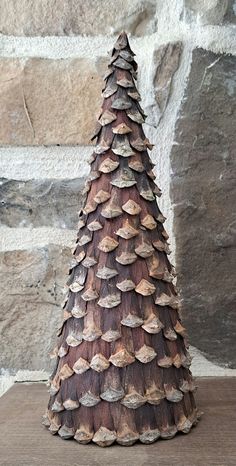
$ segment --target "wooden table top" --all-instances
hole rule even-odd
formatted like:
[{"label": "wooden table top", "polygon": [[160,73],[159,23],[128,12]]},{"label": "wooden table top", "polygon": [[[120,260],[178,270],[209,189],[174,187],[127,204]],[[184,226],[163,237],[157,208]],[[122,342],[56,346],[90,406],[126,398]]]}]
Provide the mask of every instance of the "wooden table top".
[{"label": "wooden table top", "polygon": [[105,448],[101,448],[94,444],[82,445],[70,440],[63,440],[58,436],[53,436],[41,424],[41,416],[45,409],[48,398],[47,388],[44,383],[16,384],[0,398],[0,466],[98,466],[102,465],[117,466],[212,466],[236,466],[236,378],[216,378],[210,377],[198,379],[197,403],[200,410],[205,411],[199,423],[188,435],[180,434],[170,440],[159,440],[155,443],[150,445],[136,444],[130,447],[124,447],[117,445]]}]

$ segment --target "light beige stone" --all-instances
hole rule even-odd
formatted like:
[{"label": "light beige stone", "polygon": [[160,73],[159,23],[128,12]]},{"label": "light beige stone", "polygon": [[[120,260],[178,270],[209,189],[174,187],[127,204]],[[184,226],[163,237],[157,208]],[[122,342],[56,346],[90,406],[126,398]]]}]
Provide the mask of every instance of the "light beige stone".
[{"label": "light beige stone", "polygon": [[3,34],[16,35],[24,35],[28,36],[33,35],[66,35],[89,34],[89,35],[118,33],[124,29],[128,32],[138,35],[148,34],[154,31],[156,26],[155,13],[155,0],[116,0],[115,2],[111,0],[12,0],[1,0],[0,23],[0,29]]},{"label": "light beige stone", "polygon": [[0,144],[28,145],[47,144],[89,144],[95,125],[96,120],[95,115],[99,110],[101,103],[102,78],[96,67],[104,69],[104,64],[99,65],[88,59],[83,58],[75,59],[58,60],[35,58],[28,59],[0,59],[0,117],[1,121],[0,132]]},{"label": "light beige stone", "polygon": [[71,252],[69,248],[64,249],[58,246],[51,245],[40,249],[11,251],[0,254],[0,298],[1,302],[0,315],[0,337],[2,348],[0,359],[0,367],[13,370],[25,369],[34,370],[51,368],[48,354],[52,349],[57,329],[61,324],[62,317],[61,304],[63,297],[63,289],[65,284],[69,261],[71,257]]}]

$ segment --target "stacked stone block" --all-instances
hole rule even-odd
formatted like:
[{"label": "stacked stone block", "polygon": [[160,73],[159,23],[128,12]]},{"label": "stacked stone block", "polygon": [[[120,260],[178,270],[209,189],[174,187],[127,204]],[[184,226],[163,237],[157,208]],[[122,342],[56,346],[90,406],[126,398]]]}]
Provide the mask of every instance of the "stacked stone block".
[{"label": "stacked stone block", "polygon": [[[88,2],[60,0],[50,1],[0,0],[0,95],[1,237],[1,318],[0,329],[4,350],[1,356],[0,367],[14,374],[19,369],[50,369],[44,350],[52,346],[56,328],[61,319],[60,305],[64,294],[65,275],[71,255],[70,249],[76,237],[77,214],[83,202],[82,191],[88,171],[87,161],[91,148],[90,138],[102,100],[97,91],[102,86],[102,77],[108,61],[107,52],[112,46],[114,35],[125,29],[130,35],[131,46],[136,49],[140,70],[138,83],[147,119],[144,126],[147,135],[155,145],[151,158],[157,163],[156,176],[164,194],[159,204],[167,218],[167,229],[171,235],[172,253],[179,277],[178,283],[183,301],[182,310],[193,344],[214,362],[235,367],[235,359],[232,353],[234,319],[232,311],[234,263],[234,220],[231,209],[225,208],[226,201],[234,202],[234,191],[231,187],[232,154],[235,149],[234,123],[235,79],[235,7],[232,1],[182,2],[159,2],[138,0],[130,2]],[[215,290],[221,287],[221,275],[218,270],[228,271],[220,299]],[[201,272],[207,265],[211,279],[212,286]],[[224,353],[219,342],[222,331],[225,336]],[[221,319],[222,308],[226,301],[226,318]],[[29,338],[22,339],[21,332],[24,327]],[[201,255],[196,245],[201,236]],[[215,340],[214,352],[207,342]],[[208,184],[208,175],[211,171],[213,180]],[[27,352],[27,358],[21,356]]]}]

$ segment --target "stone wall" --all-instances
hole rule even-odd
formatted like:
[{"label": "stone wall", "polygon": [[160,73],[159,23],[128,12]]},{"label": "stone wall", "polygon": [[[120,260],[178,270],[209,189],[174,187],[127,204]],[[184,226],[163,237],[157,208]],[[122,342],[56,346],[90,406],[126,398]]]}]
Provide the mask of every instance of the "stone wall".
[{"label": "stone wall", "polygon": [[[236,5],[232,0],[165,0],[102,0],[0,0],[0,166],[1,186],[0,227],[1,295],[0,328],[2,347],[0,362],[2,373],[14,375],[19,370],[50,370],[48,354],[61,319],[60,309],[72,247],[76,237],[77,213],[83,201],[81,192],[88,172],[87,159],[92,150],[90,139],[101,100],[102,77],[115,36],[124,28],[130,35],[130,41],[139,65],[138,85],[144,109],[148,116],[145,126],[146,133],[155,146],[151,156],[157,164],[156,172],[163,194],[160,202],[171,238],[173,259],[176,263],[183,305],[183,315],[194,347],[194,373],[204,375],[233,374],[236,367],[234,333],[236,324],[232,306],[234,294],[233,282],[235,241],[235,225],[232,210],[235,200],[235,186],[233,176],[233,151],[236,145],[235,131]],[[28,371],[25,380],[34,376]]]},{"label": "stone wall", "polygon": [[171,194],[174,212],[174,230],[176,241],[176,260],[179,270],[178,282],[183,296],[183,312],[192,344],[201,348],[211,360],[233,367],[236,363],[236,343],[235,339],[236,325],[235,311],[236,291],[233,285],[236,275],[236,217],[235,213],[236,187],[235,129],[236,117],[236,60],[234,56],[217,54],[201,49],[193,50],[191,70],[176,129],[176,143],[171,150]]}]

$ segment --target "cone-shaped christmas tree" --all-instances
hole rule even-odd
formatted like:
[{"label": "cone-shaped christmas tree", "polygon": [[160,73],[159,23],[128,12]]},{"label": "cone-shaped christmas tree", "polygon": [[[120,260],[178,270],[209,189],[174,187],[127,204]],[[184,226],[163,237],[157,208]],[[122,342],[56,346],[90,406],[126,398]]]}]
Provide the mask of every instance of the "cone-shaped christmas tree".
[{"label": "cone-shaped christmas tree", "polygon": [[104,99],[96,133],[97,143],[91,159],[91,173],[86,187],[87,198],[79,220],[79,233],[68,284],[69,288],[67,300],[64,307],[65,315],[56,350],[57,364],[51,379],[49,404],[44,423],[53,434],[58,433],[64,440],[73,437],[80,443],[94,442],[101,446],[107,446],[116,441],[122,445],[131,445],[138,440],[144,443],[150,443],[160,438],[172,438],[178,431],[187,433],[198,418],[193,395],[194,385],[189,367],[190,361],[185,342],[186,335],[178,313],[178,297],[172,282],[175,274],[167,256],[169,251],[168,236],[163,226],[164,218],[156,202],[156,197],[161,194],[154,182],[153,167],[146,149],[152,148],[142,129],[145,116],[139,104],[140,96],[135,86],[137,64],[125,33],[122,33],[115,44],[108,70],[105,77]]}]

